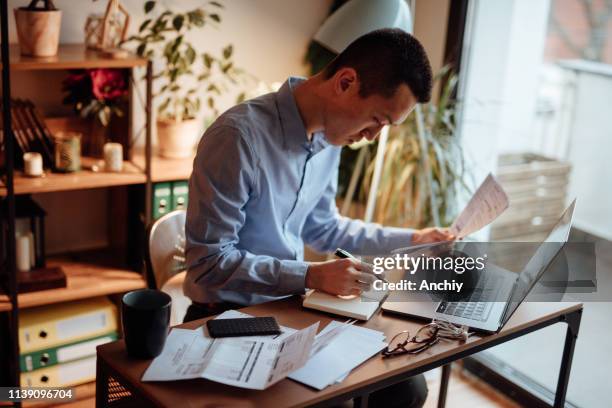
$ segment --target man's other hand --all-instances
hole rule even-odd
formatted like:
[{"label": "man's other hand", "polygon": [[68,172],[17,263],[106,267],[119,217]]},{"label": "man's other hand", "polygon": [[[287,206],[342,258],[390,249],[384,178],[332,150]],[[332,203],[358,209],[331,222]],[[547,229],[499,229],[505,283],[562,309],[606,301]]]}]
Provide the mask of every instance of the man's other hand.
[{"label": "man's other hand", "polygon": [[454,241],[456,238],[450,231],[448,228],[438,228],[433,227],[429,228],[425,228],[420,230],[415,230],[412,236],[412,244],[414,245],[430,243],[442,241]]},{"label": "man's other hand", "polygon": [[368,290],[376,279],[374,275],[363,271],[359,261],[354,259],[346,258],[348,259],[337,259],[324,262],[314,262],[309,264],[305,283],[307,288],[320,290],[335,295],[358,295],[363,291]]}]

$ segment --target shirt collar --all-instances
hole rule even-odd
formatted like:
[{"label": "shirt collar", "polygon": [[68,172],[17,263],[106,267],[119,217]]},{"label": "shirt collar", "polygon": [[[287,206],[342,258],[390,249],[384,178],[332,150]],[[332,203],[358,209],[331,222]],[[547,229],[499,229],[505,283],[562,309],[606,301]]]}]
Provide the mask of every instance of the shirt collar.
[{"label": "shirt collar", "polygon": [[323,132],[315,132],[311,142],[308,139],[305,126],[298,109],[293,93],[296,86],[305,81],[305,78],[299,77],[289,77],[277,92],[276,100],[280,118],[284,139],[284,147],[287,148],[299,145],[314,155],[329,145],[325,137]]}]

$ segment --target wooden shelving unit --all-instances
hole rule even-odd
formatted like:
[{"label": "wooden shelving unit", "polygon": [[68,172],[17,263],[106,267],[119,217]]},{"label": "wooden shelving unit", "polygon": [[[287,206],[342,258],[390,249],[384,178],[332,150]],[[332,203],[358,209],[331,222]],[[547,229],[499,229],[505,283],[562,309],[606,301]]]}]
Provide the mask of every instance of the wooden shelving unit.
[{"label": "wooden shelving unit", "polygon": [[[14,169],[10,161],[5,160],[6,170],[0,179],[0,201],[7,201],[9,209],[15,204],[15,195],[50,193],[98,188],[107,188],[134,185],[144,185],[144,202],[137,206],[143,209],[138,221],[146,225],[151,219],[151,129],[152,68],[149,60],[133,55],[120,59],[108,58],[95,51],[87,50],[83,44],[62,44],[57,55],[49,58],[34,58],[21,56],[17,45],[8,45],[3,36],[2,47],[2,58],[3,81],[10,85],[9,72],[34,70],[38,71],[101,68],[120,68],[132,70],[137,67],[146,67],[146,137],[143,149],[130,161],[124,161],[123,171],[119,173],[106,173],[98,158],[81,157],[82,171],[66,174],[48,172],[42,178],[29,178]],[[47,258],[47,266],[61,266],[66,274],[67,284],[65,288],[54,289],[18,294],[16,285],[17,273],[14,265],[15,249],[13,241],[7,246],[6,275],[1,275],[0,298],[0,313],[6,313],[7,317],[0,320],[6,322],[10,335],[2,345],[9,346],[0,351],[0,360],[8,364],[0,369],[0,376],[10,381],[1,385],[18,386],[19,374],[17,335],[20,309],[107,295],[118,294],[146,287],[146,278],[139,272],[129,268],[124,249],[111,249],[114,245],[98,251],[76,252]],[[3,120],[6,145],[5,156],[14,155],[14,139],[7,120]],[[93,382],[76,387],[78,399],[91,398],[95,389]],[[14,239],[15,219],[7,220],[8,240]],[[10,106],[8,87],[3,87],[3,106]],[[1,25],[6,25],[6,5],[3,5]],[[183,179],[183,170],[174,170]],[[130,146],[124,144],[124,151],[129,151]],[[160,171],[169,171],[173,164]]]}]

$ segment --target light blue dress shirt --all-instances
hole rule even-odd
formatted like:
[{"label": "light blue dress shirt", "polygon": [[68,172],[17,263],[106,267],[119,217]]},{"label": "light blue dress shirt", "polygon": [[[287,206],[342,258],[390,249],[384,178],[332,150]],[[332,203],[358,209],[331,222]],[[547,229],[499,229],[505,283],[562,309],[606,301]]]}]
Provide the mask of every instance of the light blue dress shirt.
[{"label": "light blue dress shirt", "polygon": [[189,196],[186,224],[186,258],[188,269],[183,291],[194,301],[202,303],[227,301],[245,305],[260,303],[288,295],[304,293],[308,264],[302,260],[304,243],[321,253],[340,247],[355,254],[368,255],[385,254],[395,248],[410,245],[412,230],[380,226],[340,216],[335,201],[341,148],[328,144],[323,133],[315,133],[310,142],[293,96],[293,89],[303,78],[289,78],[277,92],[264,95],[233,107],[220,116],[206,131],[199,144],[189,184]]}]

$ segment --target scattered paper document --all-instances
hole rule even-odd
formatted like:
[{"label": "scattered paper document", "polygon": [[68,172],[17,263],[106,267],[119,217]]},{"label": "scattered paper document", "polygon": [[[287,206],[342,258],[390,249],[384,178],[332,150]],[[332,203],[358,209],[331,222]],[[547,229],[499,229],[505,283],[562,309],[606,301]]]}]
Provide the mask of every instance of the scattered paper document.
[{"label": "scattered paper document", "polygon": [[203,378],[238,387],[262,390],[286,377],[291,372],[300,367],[308,360],[318,326],[318,322],[302,330],[283,333],[275,338],[268,336],[256,336],[212,339],[206,336],[201,327],[193,330],[175,328],[171,331],[161,354],[155,358],[143,375],[142,381],[165,381],[198,378]]},{"label": "scattered paper document", "polygon": [[341,328],[336,336],[319,351],[311,357],[305,365],[290,374],[289,378],[314,388],[320,390],[334,383],[343,381],[352,370],[376,354],[387,346],[384,333],[363,327],[340,323],[336,321],[332,321],[317,335],[317,339],[325,337],[327,333],[336,331]]},{"label": "scattered paper document", "polygon": [[492,174],[489,174],[477,190],[468,203],[466,207],[456,219],[449,230],[458,238],[463,238],[479,230],[489,224],[505,211],[509,205],[509,200],[504,190],[495,179]]}]

